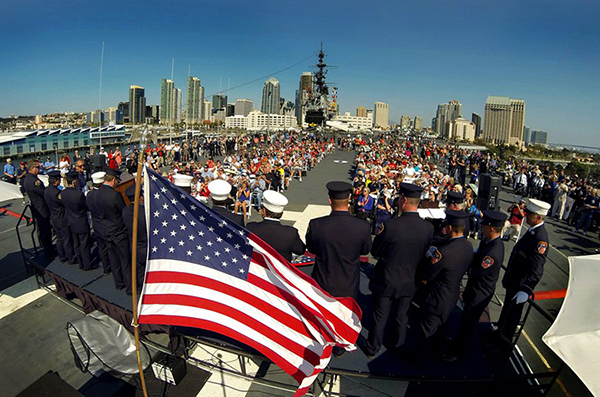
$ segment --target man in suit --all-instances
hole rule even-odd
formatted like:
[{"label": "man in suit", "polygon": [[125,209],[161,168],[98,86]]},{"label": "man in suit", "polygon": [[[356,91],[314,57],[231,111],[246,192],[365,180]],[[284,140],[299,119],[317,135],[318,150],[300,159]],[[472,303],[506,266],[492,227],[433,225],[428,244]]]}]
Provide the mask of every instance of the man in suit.
[{"label": "man in suit", "polygon": [[548,235],[544,225],[544,218],[548,213],[551,205],[540,200],[529,199],[525,209],[526,215],[526,221],[530,226],[529,230],[519,239],[513,248],[508,262],[506,271],[502,280],[502,284],[506,291],[505,301],[498,321],[499,333],[505,338],[512,341],[523,310],[524,304],[529,298],[538,283],[542,277],[549,247]]},{"label": "man in suit", "polygon": [[216,212],[240,226],[244,227],[244,217],[241,215],[235,214],[226,208],[226,201],[233,187],[226,181],[218,179],[211,181],[208,185],[208,187],[213,204],[212,209]]},{"label": "man in suit", "polygon": [[114,190],[120,180],[121,171],[108,168],[104,177],[104,182],[99,188],[96,194],[92,197],[90,209],[93,215],[97,220],[102,231],[101,235],[105,240],[108,247],[108,253],[116,288],[119,289],[126,289],[126,294],[131,294],[131,280],[130,255],[127,231],[122,218],[122,211],[125,206],[124,200],[120,193]]},{"label": "man in suit", "polygon": [[47,260],[51,261],[55,258],[55,253],[52,242],[52,227],[50,221],[50,211],[46,203],[44,195],[45,188],[42,182],[37,176],[40,170],[40,165],[38,160],[29,160],[28,165],[28,172],[24,179],[23,186],[30,200],[33,217],[38,227],[38,234],[39,240],[43,248],[44,254]]},{"label": "man in suit", "polygon": [[247,229],[259,237],[272,247],[288,261],[291,262],[293,253],[300,255],[304,253],[306,248],[299,236],[297,229],[292,226],[282,225],[280,221],[285,207],[288,203],[287,198],[282,194],[275,191],[269,190],[264,192],[260,212],[263,218],[263,222],[252,222],[247,224]]},{"label": "man in suit", "polygon": [[470,341],[474,335],[481,316],[491,300],[495,291],[496,285],[504,258],[504,242],[500,237],[507,215],[495,210],[487,210],[483,212],[482,227],[482,233],[484,237],[475,253],[468,272],[468,282],[462,295],[463,301],[463,312],[457,341],[454,353],[444,357],[445,361],[452,362],[465,357],[468,352]]},{"label": "man in suit", "polygon": [[459,298],[460,284],[463,276],[471,264],[473,256],[473,246],[465,237],[463,233],[465,228],[469,221],[469,215],[463,211],[446,210],[446,215],[449,240],[433,252],[421,277],[421,284],[428,289],[426,297],[421,307],[421,315],[419,339],[417,345],[415,359],[423,358],[427,353],[434,336],[443,337],[444,326],[456,304]]},{"label": "man in suit", "polygon": [[140,191],[140,196],[139,211],[137,225],[137,239],[136,246],[133,247],[134,204],[135,198],[135,183],[127,188],[125,192],[126,195],[132,204],[125,207],[122,212],[123,220],[127,229],[130,246],[136,249],[136,267],[137,287],[141,288],[144,278],[147,255],[147,250],[148,242],[145,209],[143,203],[143,190]]},{"label": "man in suit", "polygon": [[98,191],[104,182],[105,172],[101,171],[91,175],[92,183],[92,188],[86,195],[86,202],[92,218],[92,228],[97,245],[99,255],[104,271],[104,275],[111,273],[111,269],[108,245],[105,237],[102,223],[102,219],[98,217],[97,202],[98,202],[97,197]]},{"label": "man in suit", "polygon": [[58,195],[64,205],[75,251],[79,259],[80,269],[87,271],[96,269],[99,265],[92,265],[91,258],[91,249],[90,228],[87,215],[88,209],[86,202],[85,196],[78,186],[79,175],[77,171],[70,171],[66,173],[67,187]]},{"label": "man in suit", "polygon": [[382,231],[375,237],[371,253],[374,257],[378,258],[369,286],[372,293],[373,325],[369,333],[367,342],[360,345],[364,353],[370,357],[375,355],[381,347],[386,324],[392,310],[393,325],[391,346],[398,348],[404,343],[408,318],[408,310],[416,289],[416,274],[418,265],[425,257],[426,253],[432,242],[434,230],[432,224],[420,218],[417,209],[423,189],[419,186],[402,182],[400,188],[399,207],[402,213],[399,218],[392,218],[384,223]]},{"label": "man in suit", "polygon": [[58,169],[49,173],[49,185],[44,191],[44,199],[49,209],[51,222],[56,238],[56,246],[59,258],[63,263],[67,262],[72,265],[80,263],[74,250],[73,244],[64,205],[58,194],[62,193],[59,188],[61,180],[61,173]]}]

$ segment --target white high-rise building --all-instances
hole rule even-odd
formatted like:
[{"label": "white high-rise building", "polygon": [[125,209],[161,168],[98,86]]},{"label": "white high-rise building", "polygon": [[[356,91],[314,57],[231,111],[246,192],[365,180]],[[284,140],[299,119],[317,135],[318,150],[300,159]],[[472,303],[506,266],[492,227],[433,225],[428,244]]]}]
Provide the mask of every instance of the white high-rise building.
[{"label": "white high-rise building", "polygon": [[520,99],[512,99],[508,97],[492,96],[488,96],[485,104],[483,132],[482,136],[485,141],[496,144],[523,145],[524,141],[523,137],[525,114],[525,101]]},{"label": "white high-rise building", "polygon": [[202,112],[203,122],[207,122],[205,121],[211,122],[213,121],[212,116],[212,102],[209,100],[205,100],[203,103],[203,110]]},{"label": "white high-rise building", "polygon": [[381,102],[375,102],[373,114],[373,124],[375,128],[379,127],[384,129],[388,128],[389,124],[389,105],[385,103]]},{"label": "white high-rise building", "polygon": [[248,99],[238,99],[236,100],[235,109],[235,115],[237,116],[241,115],[243,116],[247,116],[253,109],[253,101]]},{"label": "white high-rise building", "polygon": [[177,123],[181,123],[182,121],[182,93],[181,89],[176,88],[175,91],[175,99],[174,101],[175,105],[175,109],[174,113],[175,117],[175,122]]},{"label": "white high-rise building", "polygon": [[160,124],[170,125],[175,122],[175,91],[174,82],[169,79],[162,79],[161,86],[161,99],[160,110]]},{"label": "white high-rise building", "polygon": [[201,83],[201,80],[191,75],[188,79],[186,106],[186,122],[188,126],[201,124],[203,119],[202,115],[204,95],[204,88]]},{"label": "white high-rise building", "polygon": [[471,142],[475,141],[475,124],[472,122],[463,118],[458,118],[454,120],[447,123],[448,129],[447,135],[448,139],[460,141]]},{"label": "white high-rise building", "polygon": [[276,78],[271,78],[265,82],[263,86],[261,112],[267,114],[279,114],[280,106],[280,83]]}]

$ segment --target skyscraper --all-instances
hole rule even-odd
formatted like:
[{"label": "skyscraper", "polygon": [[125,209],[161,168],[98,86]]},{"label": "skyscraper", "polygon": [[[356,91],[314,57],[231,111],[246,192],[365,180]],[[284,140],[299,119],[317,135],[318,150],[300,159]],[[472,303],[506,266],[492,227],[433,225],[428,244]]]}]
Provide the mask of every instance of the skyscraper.
[{"label": "skyscraper", "polygon": [[314,75],[310,72],[303,72],[300,78],[299,88],[298,95],[298,105],[297,109],[298,121],[299,125],[302,125],[304,121],[304,116],[306,112],[304,104],[310,95],[312,95],[314,83]]},{"label": "skyscraper", "polygon": [[421,131],[423,127],[422,118],[419,116],[415,116],[414,119],[413,125],[413,129],[418,132],[420,132]]},{"label": "skyscraper", "polygon": [[448,121],[453,121],[457,119],[462,116],[462,105],[459,101],[455,100],[451,100],[448,104]]},{"label": "skyscraper", "polygon": [[497,96],[488,96],[485,105],[484,118],[483,137],[485,141],[497,144],[519,145],[523,144],[523,133],[525,113],[525,104],[524,100],[510,98]]},{"label": "skyscraper", "polygon": [[161,92],[160,115],[160,123],[167,125],[175,123],[175,91],[174,82],[169,79],[162,79],[161,86]]},{"label": "skyscraper", "polygon": [[186,123],[189,125],[200,124],[202,121],[202,113],[204,92],[204,88],[201,83],[201,80],[196,77],[190,76],[188,79],[187,93],[186,106],[187,111],[186,118]]},{"label": "skyscraper", "polygon": [[358,107],[356,112],[356,116],[359,117],[366,117],[367,109],[364,107]]},{"label": "skyscraper", "polygon": [[130,85],[129,100],[130,122],[134,124],[143,123],[145,122],[145,116],[146,104],[145,91],[143,87],[135,85]]},{"label": "skyscraper", "polygon": [[410,116],[406,115],[402,115],[400,121],[400,127],[404,129],[405,128],[409,128],[410,126]]},{"label": "skyscraper", "polygon": [[475,126],[475,138],[479,138],[481,134],[481,116],[480,116],[476,113],[472,113],[471,121],[472,121]]},{"label": "skyscraper", "polygon": [[373,117],[373,123],[375,127],[386,128],[389,126],[389,105],[385,103],[381,102],[375,102]]},{"label": "skyscraper", "polygon": [[211,101],[207,100],[205,100],[203,104],[203,113],[202,111],[203,117],[203,122],[211,122],[212,120],[212,105]]},{"label": "skyscraper", "polygon": [[538,144],[543,144],[543,145],[547,144],[547,132],[538,130],[532,130],[531,133],[530,143],[533,145]]},{"label": "skyscraper", "polygon": [[238,99],[236,100],[235,109],[235,115],[239,115],[246,116],[253,110],[253,101],[248,99]]},{"label": "skyscraper", "polygon": [[174,113],[175,117],[175,123],[181,123],[182,121],[182,93],[181,89],[175,88],[175,96],[174,101],[175,105],[175,109]]},{"label": "skyscraper", "polygon": [[445,125],[448,118],[448,104],[439,104],[436,112],[435,123],[435,131],[438,136],[441,137],[445,134]]},{"label": "skyscraper", "polygon": [[529,126],[524,126],[523,135],[523,140],[526,145],[530,144],[531,140],[531,131]]},{"label": "skyscraper", "polygon": [[267,114],[279,114],[280,106],[280,84],[278,80],[274,78],[271,78],[265,82],[263,86],[261,112]]},{"label": "skyscraper", "polygon": [[228,98],[227,95],[222,95],[224,94],[220,93],[216,95],[213,95],[212,100],[212,108],[215,109],[219,109],[224,108],[226,107]]}]

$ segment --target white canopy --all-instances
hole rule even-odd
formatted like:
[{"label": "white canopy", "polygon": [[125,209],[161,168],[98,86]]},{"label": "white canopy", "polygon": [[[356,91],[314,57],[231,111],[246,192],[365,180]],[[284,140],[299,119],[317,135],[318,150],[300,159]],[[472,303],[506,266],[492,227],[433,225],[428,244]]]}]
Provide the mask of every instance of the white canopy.
[{"label": "white canopy", "polygon": [[3,202],[15,199],[21,199],[23,196],[20,191],[18,185],[9,183],[8,182],[0,181],[0,202]]},{"label": "white canopy", "polygon": [[600,288],[600,255],[589,255],[587,256],[569,257],[570,271],[569,282],[565,299],[556,319],[542,339],[578,376],[594,395],[600,396],[600,376],[598,376],[600,365],[600,306],[597,299]]}]

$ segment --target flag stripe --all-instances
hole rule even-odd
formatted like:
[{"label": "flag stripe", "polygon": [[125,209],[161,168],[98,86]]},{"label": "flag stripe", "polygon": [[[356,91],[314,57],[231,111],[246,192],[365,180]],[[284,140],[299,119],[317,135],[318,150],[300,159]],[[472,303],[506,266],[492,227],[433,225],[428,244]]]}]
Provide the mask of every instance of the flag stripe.
[{"label": "flag stripe", "polygon": [[258,341],[249,335],[230,328],[218,322],[198,317],[190,317],[170,315],[150,314],[139,317],[144,323],[153,324],[167,324],[177,326],[193,327],[204,329],[218,333],[239,341],[259,351],[299,382],[306,378],[307,374],[300,369],[300,365],[294,365],[270,348],[268,344],[259,343]]}]

